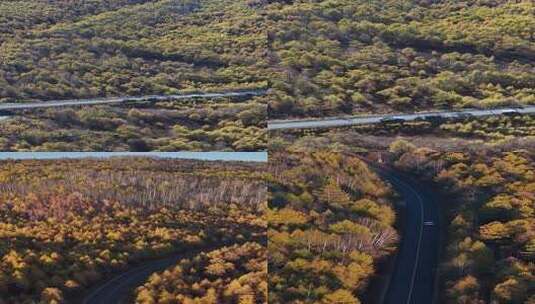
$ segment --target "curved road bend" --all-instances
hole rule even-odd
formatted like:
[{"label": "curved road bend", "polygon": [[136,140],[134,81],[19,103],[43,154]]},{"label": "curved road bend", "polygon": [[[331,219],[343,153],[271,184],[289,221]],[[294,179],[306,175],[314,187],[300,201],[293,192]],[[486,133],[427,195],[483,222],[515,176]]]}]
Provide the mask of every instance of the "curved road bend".
[{"label": "curved road bend", "polygon": [[170,257],[164,258],[157,260],[147,262],[131,269],[124,273],[118,275],[98,286],[90,290],[83,300],[76,302],[84,304],[125,304],[134,289],[144,284],[151,274],[162,271],[177,264],[182,259],[187,258],[191,258],[204,251],[211,251],[229,244],[219,244],[221,245],[207,247],[176,254]]},{"label": "curved road bend", "polygon": [[131,97],[127,96],[121,97],[103,98],[85,99],[48,101],[23,103],[8,103],[0,104],[0,110],[16,110],[25,109],[42,108],[55,107],[70,106],[89,105],[110,104],[154,100],[169,100],[167,99],[178,100],[196,98],[203,98],[207,99],[211,98],[228,97],[235,97],[258,96],[265,95],[268,90],[251,90],[247,91],[242,91],[218,93],[181,94],[175,95],[154,95]]},{"label": "curved road bend", "polygon": [[[413,179],[393,170],[374,167],[379,175],[391,183],[393,187],[402,197],[405,204],[404,208],[403,231],[402,238],[395,262],[395,268],[392,274],[386,295],[383,304],[433,304],[437,265],[440,246],[440,222],[438,205],[431,192]],[[423,222],[433,222],[434,226],[425,226]]]},{"label": "curved road bend", "polygon": [[460,118],[469,115],[476,117],[491,116],[513,114],[535,114],[535,106],[529,106],[522,108],[481,109],[474,109],[458,111],[445,111],[398,114],[372,115],[366,116],[331,117],[312,119],[278,120],[272,120],[268,122],[268,130],[281,130],[296,129],[319,128],[341,127],[346,126],[370,124],[377,124],[383,122],[384,119],[390,119],[408,121],[413,121],[419,119],[431,118],[438,117],[446,119],[451,118]]}]

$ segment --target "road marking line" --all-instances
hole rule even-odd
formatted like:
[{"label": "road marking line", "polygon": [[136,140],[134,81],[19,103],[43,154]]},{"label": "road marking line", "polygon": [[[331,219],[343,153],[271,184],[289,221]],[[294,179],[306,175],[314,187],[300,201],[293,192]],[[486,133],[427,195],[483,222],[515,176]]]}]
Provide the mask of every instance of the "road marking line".
[{"label": "road marking line", "polygon": [[390,177],[397,181],[397,183],[403,185],[412,192],[420,203],[419,206],[420,206],[421,222],[419,226],[419,235],[416,254],[416,258],[412,274],[408,297],[406,303],[410,304],[411,299],[415,281],[416,277],[416,273],[419,262],[420,251],[423,234],[424,209],[423,199],[410,185],[406,183],[394,176],[390,175]]}]

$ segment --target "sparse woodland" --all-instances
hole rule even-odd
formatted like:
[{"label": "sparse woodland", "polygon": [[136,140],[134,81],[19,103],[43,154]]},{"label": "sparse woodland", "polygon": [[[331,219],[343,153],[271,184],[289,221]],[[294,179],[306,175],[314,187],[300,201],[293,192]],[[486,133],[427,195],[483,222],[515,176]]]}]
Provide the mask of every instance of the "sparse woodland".
[{"label": "sparse woodland", "polygon": [[264,97],[255,97],[254,99],[240,102],[222,100],[211,102],[205,100],[199,101],[188,100],[181,103],[174,101],[156,103],[151,105],[141,104],[133,107],[127,106],[94,106],[78,108],[55,108],[40,110],[32,109],[0,122],[0,151],[224,151],[260,151],[266,149],[267,139],[266,125],[267,115],[267,103]]},{"label": "sparse woodland", "polygon": [[497,152],[482,148],[476,151],[456,152],[440,152],[425,148],[413,148],[401,153],[396,163],[398,167],[418,174],[427,179],[433,179],[448,198],[443,209],[447,209],[448,234],[440,273],[442,282],[441,297],[445,303],[470,303],[521,304],[535,303],[535,164],[535,155],[533,151]]},{"label": "sparse woodland", "polygon": [[67,303],[104,278],[144,261],[203,247],[239,243],[249,240],[262,240],[268,225],[264,218],[267,202],[267,192],[263,164],[186,161],[143,158],[113,158],[105,160],[92,159],[47,161],[43,160],[2,161],[0,165],[0,233],[0,303]]},{"label": "sparse woodland", "polygon": [[520,148],[531,149],[535,148],[535,115],[512,114],[483,117],[465,117],[453,119],[420,119],[404,122],[388,122],[339,127],[334,128],[302,129],[278,131],[271,131],[269,146],[281,145],[286,146],[293,144],[299,146],[330,147],[335,150],[343,147],[347,150],[355,149],[363,151],[368,150],[374,151],[381,150],[388,150],[389,143],[393,142],[402,137],[409,142],[417,142],[422,145],[446,151],[462,147],[470,147],[473,151],[482,145],[497,150],[508,151]]},{"label": "sparse woodland", "polygon": [[535,138],[535,116],[531,115],[520,115],[516,116],[506,116],[490,117],[482,119],[472,119],[462,122],[452,122],[441,124],[439,133],[455,136],[469,138],[481,138],[481,139],[497,141],[515,138]]},{"label": "sparse woodland", "polygon": [[360,303],[361,295],[365,293],[369,281],[376,272],[376,264],[395,250],[399,235],[393,227],[396,220],[396,215],[392,207],[393,193],[367,166],[364,162],[353,156],[323,150],[300,152],[296,149],[278,151],[270,154],[270,167],[269,188],[270,192],[268,218],[269,224],[268,236],[269,264],[269,303]]},{"label": "sparse woodland", "polygon": [[337,133],[358,133],[363,137],[370,135],[387,137],[404,136],[446,138],[457,138],[471,140],[484,140],[488,142],[497,143],[518,138],[530,139],[531,140],[535,139],[535,116],[531,115],[522,115],[518,114],[509,116],[505,115],[484,117],[469,117],[457,119],[443,120],[418,120],[399,123],[387,123],[363,125],[357,125],[349,127],[343,127],[338,130],[298,130],[292,133],[299,135],[321,135],[326,132]]}]

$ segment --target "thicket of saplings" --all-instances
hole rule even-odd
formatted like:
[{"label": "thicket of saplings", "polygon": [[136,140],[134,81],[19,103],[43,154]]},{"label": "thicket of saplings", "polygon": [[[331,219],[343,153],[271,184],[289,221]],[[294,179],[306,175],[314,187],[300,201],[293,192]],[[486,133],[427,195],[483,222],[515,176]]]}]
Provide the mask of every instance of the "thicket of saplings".
[{"label": "thicket of saplings", "polygon": [[265,234],[267,224],[263,216],[267,202],[267,191],[263,175],[264,166],[260,164],[213,162],[142,158],[113,158],[104,160],[92,159],[66,160],[12,160],[0,162],[0,235],[3,240],[0,244],[0,303],[68,303],[105,278],[147,260],[177,254],[187,251],[239,243],[249,240],[255,240]]},{"label": "thicket of saplings", "polygon": [[275,78],[271,81],[274,97],[270,105],[270,114],[275,118],[334,115],[341,114],[410,111],[444,108],[489,107],[517,104],[535,104],[535,78],[532,71],[535,65],[535,3],[529,0],[510,1],[504,0],[461,1],[454,0],[436,1],[392,0],[377,1],[359,0],[304,0],[300,1],[270,1],[265,6],[268,37],[271,52],[269,58],[276,71]]},{"label": "thicket of saplings", "polygon": [[361,161],[356,157],[327,150],[317,150],[296,147],[289,149],[274,151],[270,156],[270,166],[269,187],[270,193],[268,217],[269,227],[268,233],[269,267],[269,303],[362,303],[370,280],[376,273],[376,268],[381,260],[396,250],[398,235],[393,227],[396,217],[392,204],[393,198],[391,189]]},{"label": "thicket of saplings", "polygon": [[188,100],[183,102],[171,101],[152,104],[141,103],[129,106],[93,106],[78,108],[55,108],[17,112],[15,116],[0,122],[0,146],[2,151],[214,151],[218,150],[249,151],[265,150],[267,139],[266,127],[267,111],[265,97],[256,97],[251,100],[239,102],[234,100],[220,100],[216,102]]},{"label": "thicket of saplings", "polygon": [[410,172],[418,174],[428,180],[434,180],[448,198],[443,209],[447,210],[448,236],[442,264],[440,268],[441,278],[441,297],[445,303],[491,303],[508,304],[535,303],[535,266],[533,262],[535,255],[535,157],[534,151],[520,150],[513,152],[498,152],[482,147],[476,151],[443,152],[425,148],[411,147],[398,154],[396,166]]}]

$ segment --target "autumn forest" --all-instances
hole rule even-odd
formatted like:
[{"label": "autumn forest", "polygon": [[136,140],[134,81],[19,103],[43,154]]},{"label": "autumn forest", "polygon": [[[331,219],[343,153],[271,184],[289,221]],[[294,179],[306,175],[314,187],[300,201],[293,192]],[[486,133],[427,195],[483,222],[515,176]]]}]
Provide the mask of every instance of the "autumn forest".
[{"label": "autumn forest", "polygon": [[0,0],[0,304],[535,304],[535,0]]},{"label": "autumn forest", "polygon": [[[158,1],[138,0],[104,0],[88,1],[41,0],[37,1],[0,1],[0,105],[53,101],[157,95],[163,97],[188,93],[233,93],[251,90],[259,92],[267,88],[267,68],[265,58],[267,42],[259,7],[251,3],[232,0],[162,0]],[[0,151],[260,151],[265,150],[267,142],[265,130],[268,100],[263,96],[250,97],[232,97],[177,100],[169,98],[160,102],[125,102],[118,104],[21,110],[0,111]]]},{"label": "autumn forest", "polygon": [[269,291],[271,303],[360,303],[364,297],[374,298],[367,293],[370,281],[377,272],[377,265],[395,251],[399,238],[395,228],[396,216],[393,206],[395,198],[391,189],[360,159],[354,156],[324,151],[293,152],[289,154],[281,152],[272,153],[269,180],[270,199],[268,212],[269,230]]},{"label": "autumn forest", "polygon": [[[267,225],[265,217],[267,195],[262,164],[246,163],[229,163],[143,158],[112,158],[105,160],[90,159],[2,161],[0,181],[0,238],[0,302],[4,304],[19,303],[70,303],[83,300],[93,286],[97,286],[115,275],[138,265],[173,256],[181,258],[176,267],[188,266],[189,271],[207,269],[199,288],[190,285],[170,293],[152,278],[134,295],[137,303],[175,303],[198,303],[199,299],[212,299],[210,303],[222,301],[236,303],[252,297],[252,303],[265,303],[267,290],[264,282],[267,270],[265,232]],[[176,268],[170,276],[175,281],[186,280]],[[246,274],[250,279],[239,279]]]}]

